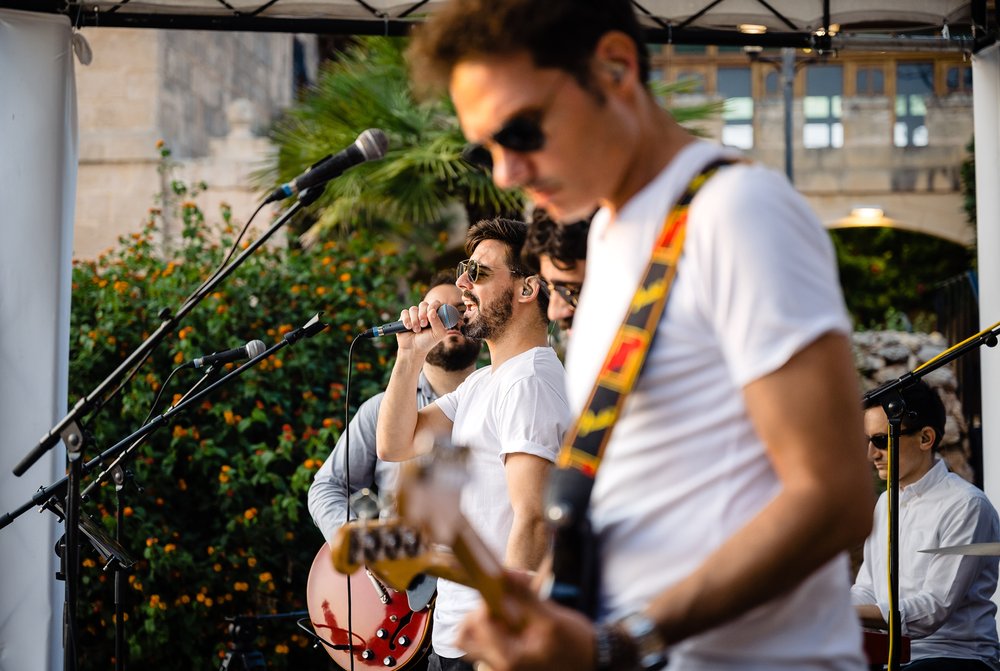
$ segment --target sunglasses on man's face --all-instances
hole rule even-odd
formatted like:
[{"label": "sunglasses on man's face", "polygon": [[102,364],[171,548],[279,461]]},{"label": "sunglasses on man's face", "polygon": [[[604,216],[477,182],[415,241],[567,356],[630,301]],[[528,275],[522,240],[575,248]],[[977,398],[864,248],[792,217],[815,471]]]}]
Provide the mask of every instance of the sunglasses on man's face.
[{"label": "sunglasses on man's face", "polygon": [[[889,436],[886,434],[877,434],[867,437],[867,442],[880,451],[884,451],[888,449],[888,442]],[[902,429],[899,435],[912,435],[917,433],[921,430],[918,428]]]},{"label": "sunglasses on man's face", "polygon": [[[555,95],[568,78],[563,76],[554,84],[543,104],[536,109],[519,112],[509,119],[495,132],[489,138],[489,142],[518,153],[536,152],[544,148],[546,141],[546,135],[541,125],[555,98]],[[468,162],[488,170],[493,169],[492,155],[488,147],[482,143],[471,143],[462,151],[462,158]]]},{"label": "sunglasses on man's face", "polygon": [[577,307],[582,286],[580,283],[573,283],[545,280],[545,284],[548,289],[550,294],[557,294],[567,303],[575,309]]}]

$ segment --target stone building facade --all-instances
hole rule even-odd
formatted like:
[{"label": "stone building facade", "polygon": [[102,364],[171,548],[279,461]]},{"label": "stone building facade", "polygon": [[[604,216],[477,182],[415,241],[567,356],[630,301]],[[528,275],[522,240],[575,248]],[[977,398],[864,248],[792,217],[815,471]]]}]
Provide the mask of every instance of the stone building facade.
[{"label": "stone building facade", "polygon": [[171,150],[176,167],[175,178],[188,182],[204,181],[210,186],[198,203],[209,212],[222,202],[230,203],[236,220],[246,220],[261,197],[251,186],[251,173],[266,164],[271,147],[265,136],[269,124],[293,101],[297,84],[315,75],[315,38],[280,34],[180,31],[97,28],[82,31],[94,55],[90,65],[76,64],[79,128],[79,157],[74,256],[89,259],[115,244],[118,236],[135,231],[170,184],[158,173],[160,140]]}]

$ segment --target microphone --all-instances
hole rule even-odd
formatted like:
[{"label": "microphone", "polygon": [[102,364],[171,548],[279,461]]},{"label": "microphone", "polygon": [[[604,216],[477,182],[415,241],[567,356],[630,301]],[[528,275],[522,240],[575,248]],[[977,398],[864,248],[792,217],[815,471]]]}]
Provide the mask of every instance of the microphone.
[{"label": "microphone", "polygon": [[[370,338],[410,331],[403,324],[401,320],[397,321],[370,328],[361,333],[360,337]],[[457,309],[453,305],[445,303],[438,307],[437,313],[443,324],[446,328],[450,329],[459,323],[460,316]]]},{"label": "microphone", "polygon": [[367,161],[381,159],[388,148],[388,139],[381,129],[367,129],[360,134],[354,143],[337,154],[323,158],[290,182],[284,184],[273,191],[264,202],[264,204],[284,199],[312,187],[326,182],[338,176],[350,168]]},{"label": "microphone", "polygon": [[190,364],[195,368],[200,368],[216,364],[223,364],[244,359],[253,358],[263,353],[266,349],[266,345],[260,340],[253,340],[248,342],[243,346],[225,351],[211,354],[194,359]]}]

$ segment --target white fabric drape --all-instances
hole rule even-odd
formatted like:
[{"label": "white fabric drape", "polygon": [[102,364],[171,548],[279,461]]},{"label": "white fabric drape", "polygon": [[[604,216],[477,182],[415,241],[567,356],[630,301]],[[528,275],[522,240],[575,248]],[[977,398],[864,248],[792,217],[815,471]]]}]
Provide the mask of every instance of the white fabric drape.
[{"label": "white fabric drape", "polygon": [[[973,56],[974,120],[976,171],[976,190],[980,325],[985,328],[1000,320],[1000,206],[1000,129],[998,125],[998,111],[1000,107],[1000,45],[994,44]],[[1000,394],[1000,350],[984,347],[980,349],[982,400],[984,489],[995,506],[1000,502]],[[1000,604],[1000,591],[994,595],[994,601]]]},{"label": "white fabric drape", "polygon": [[[73,219],[77,168],[77,118],[70,22],[66,17],[0,9],[0,512],[10,512],[28,500],[40,485],[47,485],[63,473],[64,451],[60,444],[18,479],[10,471],[66,411]],[[55,580],[56,563],[52,548],[60,530],[51,514],[28,511],[0,531],[0,671],[39,671],[60,668],[63,583]]]}]

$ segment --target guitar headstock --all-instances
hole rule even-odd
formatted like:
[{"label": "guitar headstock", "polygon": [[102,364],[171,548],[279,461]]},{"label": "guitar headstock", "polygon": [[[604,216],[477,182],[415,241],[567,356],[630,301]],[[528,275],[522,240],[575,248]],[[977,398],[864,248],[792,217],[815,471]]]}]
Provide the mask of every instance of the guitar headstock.
[{"label": "guitar headstock", "polygon": [[331,560],[335,570],[343,574],[350,574],[366,566],[389,586],[398,591],[405,591],[416,576],[423,573],[461,582],[469,580],[447,549],[428,545],[422,532],[417,528],[398,519],[388,520],[357,520],[340,527],[331,546]]}]

